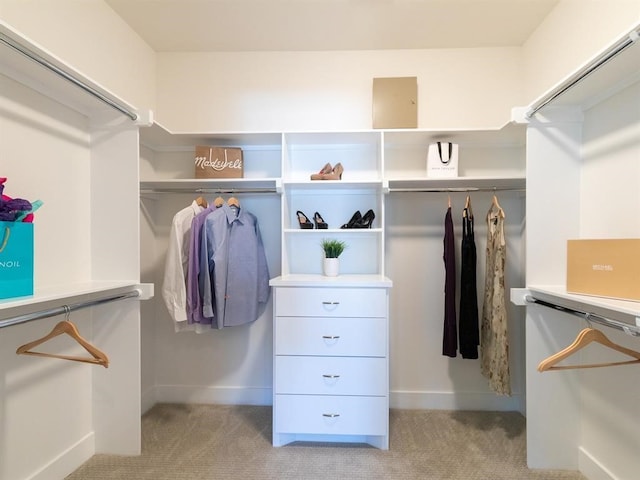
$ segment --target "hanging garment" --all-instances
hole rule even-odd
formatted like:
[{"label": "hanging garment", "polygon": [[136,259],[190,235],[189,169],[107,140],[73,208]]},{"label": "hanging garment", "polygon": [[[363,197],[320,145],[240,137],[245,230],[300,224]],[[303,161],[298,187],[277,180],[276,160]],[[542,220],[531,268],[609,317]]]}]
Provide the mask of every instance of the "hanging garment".
[{"label": "hanging garment", "polygon": [[504,213],[497,203],[494,196],[494,204],[487,214],[487,237],[485,287],[481,332],[481,366],[482,374],[489,379],[489,386],[497,393],[507,395],[511,394],[510,384],[507,318],[505,299],[505,273],[506,245],[504,233]]},{"label": "hanging garment", "polygon": [[459,346],[462,357],[466,359],[478,359],[479,331],[476,277],[476,262],[477,258],[474,234],[474,218],[468,198],[467,205],[463,211],[463,234],[461,246],[461,273],[459,319]]},{"label": "hanging garment", "polygon": [[193,218],[205,209],[194,200],[191,205],[177,212],[172,219],[167,255],[165,263],[164,278],[161,293],[167,309],[174,322],[175,332],[190,330],[187,320],[187,292],[186,288],[189,252],[189,243]]},{"label": "hanging garment", "polygon": [[456,318],[455,295],[456,278],[455,257],[455,244],[453,223],[451,209],[449,205],[445,217],[445,233],[443,242],[444,246],[444,251],[443,258],[445,266],[445,293],[444,316],[443,341],[443,347],[442,354],[451,357],[456,357],[457,353],[457,337]]},{"label": "hanging garment", "polygon": [[203,315],[202,304],[203,300],[203,292],[200,288],[199,284],[201,272],[200,269],[200,257],[203,225],[208,215],[217,208],[212,204],[194,217],[192,222],[189,246],[187,280],[187,319],[189,323],[196,325],[196,331],[198,331],[198,326],[209,328],[216,325],[213,318]]},{"label": "hanging garment", "polygon": [[264,247],[261,237],[257,218],[245,209],[228,203],[207,216],[203,227],[200,260],[201,264],[200,271],[209,273],[203,276],[203,314],[207,317],[213,317],[218,328],[241,325],[253,322],[263,313],[270,294],[269,274]]}]

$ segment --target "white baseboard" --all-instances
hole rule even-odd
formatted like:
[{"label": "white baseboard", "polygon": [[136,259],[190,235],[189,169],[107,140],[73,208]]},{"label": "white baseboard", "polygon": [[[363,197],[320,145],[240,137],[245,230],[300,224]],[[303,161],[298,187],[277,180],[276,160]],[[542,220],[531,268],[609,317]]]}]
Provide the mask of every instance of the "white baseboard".
[{"label": "white baseboard", "polygon": [[[174,385],[159,385],[143,394],[143,411],[147,410],[156,403],[214,404],[272,405],[272,389],[255,387],[225,387]],[[391,391],[390,396],[390,407],[401,409],[473,410],[502,411],[518,411],[523,412],[523,400],[521,395],[517,394],[510,397],[497,395],[490,393],[469,393],[406,391]]]},{"label": "white baseboard", "polygon": [[416,391],[390,391],[390,407],[400,409],[465,410],[500,411],[518,411],[523,413],[523,404],[521,395],[504,396],[485,392],[438,392]]},{"label": "white baseboard", "polygon": [[155,388],[155,403],[207,404],[236,405],[272,405],[272,388],[250,387],[222,387],[200,386],[178,385],[157,385]]},{"label": "white baseboard", "polygon": [[91,432],[59,455],[46,465],[27,478],[30,480],[42,480],[59,479],[64,478],[81,466],[85,462],[95,454],[95,444],[94,433]]},{"label": "white baseboard", "polygon": [[579,470],[588,480],[623,480],[617,477],[606,468],[592,455],[583,448],[585,447],[579,447]]},{"label": "white baseboard", "polygon": [[156,387],[151,387],[143,391],[141,395],[141,414],[146,413],[150,409],[157,403],[156,396]]}]

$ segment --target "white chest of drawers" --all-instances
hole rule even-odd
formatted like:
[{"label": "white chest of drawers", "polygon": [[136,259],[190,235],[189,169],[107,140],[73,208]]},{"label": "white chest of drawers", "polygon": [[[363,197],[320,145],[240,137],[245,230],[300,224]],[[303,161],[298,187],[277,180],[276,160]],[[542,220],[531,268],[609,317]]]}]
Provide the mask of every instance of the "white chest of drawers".
[{"label": "white chest of drawers", "polygon": [[337,286],[316,286],[280,285],[274,281],[274,369],[273,402],[273,446],[279,446],[296,441],[315,441],[367,443],[382,449],[388,449],[389,388],[388,375],[388,295],[390,282],[380,282],[379,286],[364,286],[354,283]]}]

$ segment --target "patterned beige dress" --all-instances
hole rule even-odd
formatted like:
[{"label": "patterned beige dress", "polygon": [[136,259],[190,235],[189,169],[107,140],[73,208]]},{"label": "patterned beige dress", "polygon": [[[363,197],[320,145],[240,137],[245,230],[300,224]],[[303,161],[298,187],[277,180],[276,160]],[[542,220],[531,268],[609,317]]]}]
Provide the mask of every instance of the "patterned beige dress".
[{"label": "patterned beige dress", "polygon": [[504,211],[498,206],[496,198],[487,215],[487,233],[485,287],[482,317],[480,347],[481,369],[483,375],[488,378],[491,389],[500,394],[511,395],[509,365],[509,352],[507,322],[507,315],[505,299],[505,271],[506,245],[504,231]]}]

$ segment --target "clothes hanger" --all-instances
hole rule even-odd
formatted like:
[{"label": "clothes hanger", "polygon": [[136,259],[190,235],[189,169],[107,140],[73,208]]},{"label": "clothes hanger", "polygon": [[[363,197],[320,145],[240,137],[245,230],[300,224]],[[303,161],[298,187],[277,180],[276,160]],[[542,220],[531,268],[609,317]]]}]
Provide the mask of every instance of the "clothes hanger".
[{"label": "clothes hanger", "polygon": [[239,208],[240,208],[240,204],[239,200],[235,197],[231,196],[227,201],[227,203],[229,206],[233,206]]},{"label": "clothes hanger", "polygon": [[502,208],[499,204],[497,197],[494,192],[494,194],[492,200],[492,207],[491,205],[492,210],[496,210],[501,218],[505,218],[505,214],[503,209]]},{"label": "clothes hanger", "polygon": [[[640,352],[635,351],[624,347],[617,344],[608,339],[601,331],[590,327],[587,327],[580,332],[574,342],[566,348],[542,361],[538,366],[538,372],[553,370],[579,369],[623,365],[636,364],[640,363]],[[589,364],[562,366],[556,366],[557,363],[575,353],[589,344],[595,342],[634,358],[634,360],[623,361],[619,362],[608,362],[600,364]]]},{"label": "clothes hanger", "polygon": [[199,196],[196,200],[197,205],[202,206],[200,207],[207,208],[208,206],[208,204],[205,198],[201,196]]},{"label": "clothes hanger", "polygon": [[223,204],[224,206],[224,201],[223,197],[219,196],[217,197],[216,197],[214,201],[214,205],[216,208],[220,208]]},{"label": "clothes hanger", "polygon": [[470,194],[466,196],[465,206],[463,211],[463,215],[466,219],[467,215],[469,218],[473,217],[473,213],[471,205]]},{"label": "clothes hanger", "polygon": [[[106,354],[83,338],[79,333],[76,327],[69,319],[69,309],[65,305],[66,313],[66,318],[55,326],[50,333],[41,338],[21,346],[16,350],[16,354],[30,355],[64,359],[74,361],[101,365],[107,368],[109,364],[109,360]],[[72,337],[78,343],[90,354],[92,358],[84,357],[63,355],[32,351],[31,349],[46,342],[51,339],[62,334],[66,334]]]}]

